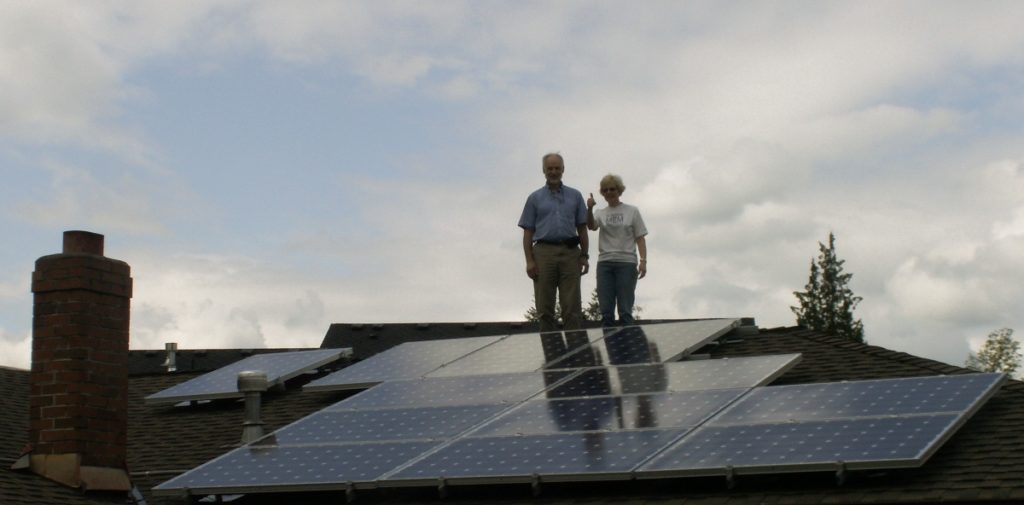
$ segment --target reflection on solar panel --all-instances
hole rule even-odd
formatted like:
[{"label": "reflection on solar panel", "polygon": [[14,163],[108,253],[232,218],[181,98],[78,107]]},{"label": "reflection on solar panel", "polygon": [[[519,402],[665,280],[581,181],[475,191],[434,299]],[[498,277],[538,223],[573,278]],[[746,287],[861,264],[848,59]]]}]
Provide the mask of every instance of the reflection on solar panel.
[{"label": "reflection on solar panel", "polygon": [[554,397],[585,396],[608,394],[627,394],[666,391],[685,391],[752,387],[767,384],[800,362],[800,354],[777,355],[649,364],[584,369],[581,374],[550,390],[547,396]]},{"label": "reflection on solar panel", "polygon": [[756,473],[833,468],[841,464],[847,469],[892,468],[920,465],[996,391],[1005,378],[1004,374],[971,374],[963,375],[772,387],[757,389],[639,469],[637,474],[639,478],[672,475],[697,475],[735,473]]},{"label": "reflection on solar panel", "polygon": [[674,361],[695,351],[739,326],[740,321],[736,319],[714,319],[708,320],[692,321],[628,327],[607,334],[603,341],[591,347],[592,358],[588,355],[591,364],[570,355],[547,364],[546,368],[576,367],[597,365],[651,363]]},{"label": "reflection on solar panel", "polygon": [[[534,334],[512,335],[494,344],[446,365],[428,374],[427,377],[444,377],[464,375],[478,375],[498,373],[532,372],[544,368],[546,364],[589,346],[603,338],[604,334],[600,329],[583,330]],[[591,360],[578,366],[596,365],[600,363]]]},{"label": "reflection on solar panel", "polygon": [[[660,363],[662,358],[689,352],[703,344],[700,337],[672,343],[667,325],[644,327],[642,332],[589,332],[570,343],[561,332],[546,340],[537,335],[504,338],[442,368],[463,366],[455,375],[386,381],[156,487],[156,493],[225,494],[235,492],[263,492],[510,482],[650,478],[846,468],[892,468],[920,464],[997,390],[1004,378],[1000,373],[790,386],[763,386],[799,362],[799,354]],[[493,367],[486,369],[477,361],[500,347],[513,356],[496,356]],[[564,359],[603,365],[572,368],[550,367]],[[527,373],[493,373],[531,368]],[[718,321],[713,332],[728,328]],[[637,335],[650,337],[643,346]],[[473,370],[487,375],[462,375]],[[622,340],[609,343],[611,334]]]},{"label": "reflection on solar panel", "polygon": [[500,340],[502,336],[492,336],[410,342],[404,343],[367,359],[309,383],[302,389],[307,390],[329,390],[362,389],[384,381],[417,378],[447,363]]},{"label": "reflection on solar panel", "polygon": [[436,377],[498,373],[528,372],[543,369],[570,368],[674,361],[720,337],[739,325],[738,319],[715,319],[609,329],[599,329],[553,332],[530,335],[514,335],[429,373],[426,377]]},{"label": "reflection on solar panel", "polygon": [[675,360],[718,338],[739,325],[738,319],[716,319],[610,329],[597,329],[504,336],[481,337],[408,342],[307,384],[303,390],[330,390],[363,389],[382,382],[423,377],[450,377],[468,375],[519,373],[555,368],[574,368],[615,364],[655,363]]},{"label": "reflection on solar panel", "polygon": [[342,351],[338,349],[285,352],[254,355],[208,373],[146,397],[146,402],[152,404],[242,397],[237,388],[237,376],[239,372],[257,370],[266,372],[269,387],[279,384],[308,370],[314,369],[338,359]]},{"label": "reflection on solar panel", "polygon": [[694,391],[687,392],[570,398],[553,398],[528,401],[471,433],[472,436],[549,434],[572,431],[614,431],[655,428],[685,428],[695,426],[747,391],[746,389]]},{"label": "reflection on solar panel", "polygon": [[327,409],[356,409],[401,407],[485,404],[501,404],[510,405],[518,403],[544,390],[550,385],[572,374],[572,371],[554,371],[542,373],[512,374],[481,376],[470,376],[386,382],[329,407]]}]

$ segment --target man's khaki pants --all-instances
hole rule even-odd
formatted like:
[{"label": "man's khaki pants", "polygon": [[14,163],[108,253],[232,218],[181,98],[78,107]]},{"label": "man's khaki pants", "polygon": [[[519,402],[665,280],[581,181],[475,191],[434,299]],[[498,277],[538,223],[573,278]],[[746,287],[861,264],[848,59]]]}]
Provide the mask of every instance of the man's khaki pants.
[{"label": "man's khaki pants", "polygon": [[559,329],[555,317],[555,305],[556,289],[565,330],[581,329],[582,325],[582,315],[580,285],[581,276],[580,257],[581,252],[579,248],[570,248],[564,245],[537,243],[533,246],[534,259],[538,268],[538,276],[534,281],[535,301],[540,323],[540,332],[555,331]]}]

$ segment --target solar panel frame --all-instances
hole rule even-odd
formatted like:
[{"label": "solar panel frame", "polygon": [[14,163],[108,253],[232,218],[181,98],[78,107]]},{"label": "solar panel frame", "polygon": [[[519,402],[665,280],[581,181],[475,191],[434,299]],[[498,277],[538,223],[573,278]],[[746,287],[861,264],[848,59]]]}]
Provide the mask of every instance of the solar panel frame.
[{"label": "solar panel frame", "polygon": [[[152,405],[178,403],[184,401],[193,401],[240,398],[244,395],[237,390],[237,374],[242,371],[259,370],[267,373],[268,387],[273,387],[310,370],[315,369],[339,359],[343,353],[343,349],[321,349],[314,350],[259,354],[248,357],[148,396],[144,399],[146,403]],[[281,368],[282,362],[298,362]]]}]

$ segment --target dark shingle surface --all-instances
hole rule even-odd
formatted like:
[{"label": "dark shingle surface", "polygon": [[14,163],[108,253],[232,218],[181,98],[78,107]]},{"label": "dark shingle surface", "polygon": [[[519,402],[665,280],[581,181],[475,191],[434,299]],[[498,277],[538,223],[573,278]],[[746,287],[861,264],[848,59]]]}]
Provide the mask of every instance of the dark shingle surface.
[{"label": "dark shingle surface", "polygon": [[[545,484],[540,498],[532,497],[528,486],[487,486],[452,488],[446,502],[467,505],[479,503],[570,504],[767,504],[852,503],[873,504],[956,503],[1011,503],[1024,501],[1024,383],[1010,381],[921,468],[879,472],[854,472],[841,487],[830,473],[740,476],[731,490],[723,478],[711,478],[615,483]],[[181,503],[180,498],[152,496],[149,488],[225,452],[236,444],[241,434],[242,402],[226,401],[184,408],[144,405],[142,397],[198,375],[195,373],[135,375],[131,381],[129,420],[130,469],[137,485],[144,489],[149,504]],[[774,383],[787,384],[967,373],[964,369],[886,349],[846,341],[798,328],[778,328],[744,336],[733,335],[722,344],[709,346],[699,352],[716,357],[801,352],[804,360]],[[324,346],[355,347],[367,356],[412,335],[416,340],[507,333],[515,329],[500,323],[477,323],[476,329],[455,323],[427,325],[365,325],[359,330],[332,325],[336,341],[329,330]],[[32,475],[0,469],[0,503],[98,503],[92,499]],[[5,397],[0,458],[14,458],[24,443],[27,402],[12,399],[27,396],[27,372],[1,369]],[[264,399],[263,416],[268,432],[346,397],[344,393],[302,393],[293,385],[287,392],[270,392]],[[435,490],[360,492],[357,503],[438,503]],[[343,503],[345,498],[335,493],[302,494],[302,503]],[[294,497],[252,494],[243,503],[292,503]],[[67,500],[45,493],[63,493]],[[298,383],[313,378],[302,375]],[[452,334],[458,327],[465,335]],[[358,332],[366,332],[361,343]]]}]

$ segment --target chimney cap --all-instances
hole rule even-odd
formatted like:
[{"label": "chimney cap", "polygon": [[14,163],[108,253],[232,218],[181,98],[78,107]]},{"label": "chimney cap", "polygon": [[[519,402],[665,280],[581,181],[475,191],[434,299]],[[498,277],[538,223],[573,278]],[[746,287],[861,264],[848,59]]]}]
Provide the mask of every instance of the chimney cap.
[{"label": "chimney cap", "polygon": [[90,254],[102,256],[104,252],[104,235],[80,230],[70,230],[63,233],[63,254],[70,254],[77,253],[84,254]]}]

